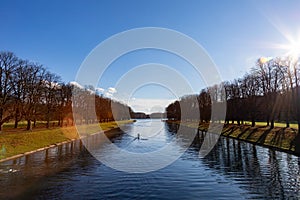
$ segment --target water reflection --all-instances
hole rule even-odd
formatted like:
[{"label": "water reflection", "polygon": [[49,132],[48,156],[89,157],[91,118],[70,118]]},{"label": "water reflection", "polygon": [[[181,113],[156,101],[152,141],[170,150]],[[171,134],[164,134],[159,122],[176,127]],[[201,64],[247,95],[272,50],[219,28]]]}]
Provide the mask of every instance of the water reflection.
[{"label": "water reflection", "polygon": [[[240,188],[245,189],[247,194],[256,195],[251,198],[261,198],[261,197],[274,199],[275,198],[285,199],[290,198],[296,198],[300,197],[300,163],[298,157],[288,154],[261,147],[248,143],[239,141],[224,137],[221,136],[217,144],[213,149],[205,158],[201,160],[205,165],[219,173],[231,179],[233,183],[237,183],[241,185]],[[187,158],[199,159],[198,154],[202,145],[206,133],[198,132],[193,143],[186,153],[194,155]],[[169,132],[175,132],[179,128],[171,123],[168,127]],[[191,132],[195,130],[190,128],[186,128],[186,132]]]},{"label": "water reflection", "polygon": [[[137,153],[150,152],[174,141],[174,149],[184,149],[187,145],[191,146],[177,161],[163,169],[154,172],[142,174],[132,174],[114,170],[104,165],[91,156],[80,141],[76,141],[33,154],[0,164],[0,199],[18,198],[43,199],[51,198],[72,199],[76,198],[93,199],[105,199],[109,198],[120,199],[200,199],[283,199],[296,199],[300,197],[300,168],[298,157],[227,138],[221,137],[211,152],[204,158],[199,157],[199,151],[203,143],[204,138],[208,133],[197,132],[189,128],[182,128],[184,134],[177,134],[178,126],[171,124],[166,124],[158,121],[151,124],[143,120],[144,125],[164,127],[159,134],[153,135],[146,140],[134,141],[130,143],[137,131],[142,133],[143,128],[130,125],[124,128],[132,134],[124,134],[119,130],[112,142],[119,147]],[[110,144],[101,144],[101,135],[96,135],[89,138],[91,145],[110,156],[108,151]],[[189,145],[189,137],[195,136],[193,143]],[[160,159],[164,159],[164,155],[160,155]]]}]

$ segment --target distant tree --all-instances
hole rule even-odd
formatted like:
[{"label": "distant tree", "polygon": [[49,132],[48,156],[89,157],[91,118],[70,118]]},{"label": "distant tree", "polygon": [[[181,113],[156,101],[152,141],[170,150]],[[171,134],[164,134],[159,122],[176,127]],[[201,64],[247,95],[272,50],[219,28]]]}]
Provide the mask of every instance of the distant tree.
[{"label": "distant tree", "polygon": [[237,79],[236,79],[231,82],[228,82],[224,84],[226,94],[227,104],[227,117],[226,115],[227,121],[231,120],[233,124],[235,120],[239,124],[240,124],[242,112],[241,97],[241,81]]},{"label": "distant tree", "polygon": [[177,120],[181,120],[181,110],[179,101],[175,101],[175,102],[170,104],[166,109],[167,117],[169,119]]},{"label": "distant tree", "polygon": [[[244,97],[245,97],[244,101],[244,105],[246,108],[246,113],[248,113],[250,121],[251,121],[251,125],[253,128],[256,124],[256,121],[259,110],[257,109],[259,108],[258,101],[259,91],[260,93],[259,85],[259,81],[257,76],[253,73],[249,74],[247,74],[243,77],[242,82],[242,83],[244,90]],[[248,117],[245,118],[248,119]]]},{"label": "distant tree", "polygon": [[45,110],[46,126],[48,128],[50,127],[50,123],[51,115],[53,116],[55,111],[59,104],[59,89],[61,89],[60,81],[60,77],[52,73],[48,72],[47,71],[44,75],[44,79],[42,82],[42,87],[40,88],[42,91],[42,104],[45,104],[46,112]]},{"label": "distant tree", "polygon": [[274,128],[275,114],[275,106],[277,98],[277,92],[279,92],[280,88],[280,82],[282,77],[280,71],[280,65],[277,59],[273,59],[269,61],[265,62],[264,60],[260,59],[257,62],[257,68],[256,72],[258,77],[259,77],[259,83],[261,84],[262,88],[262,92],[265,99],[264,103],[265,103],[265,113],[267,124],[270,128]]},{"label": "distant tree", "polygon": [[290,94],[291,102],[292,102],[290,107],[288,108],[290,112],[289,113],[288,117],[290,117],[290,114],[294,116],[293,118],[297,121],[298,125],[298,133],[295,139],[295,149],[297,153],[300,153],[300,102],[300,67],[299,58],[296,59],[289,56],[286,60],[286,66],[285,70],[286,74],[285,79],[289,86],[285,86],[290,89],[289,94]]},{"label": "distant tree", "polygon": [[26,84],[25,86],[26,80],[26,70],[29,64],[29,62],[24,60],[19,59],[18,66],[16,70],[15,69],[14,80],[15,84],[14,85],[14,93],[13,91],[14,98],[14,119],[15,123],[14,124],[14,128],[17,128],[18,126],[18,122],[22,120],[23,116],[22,112],[23,110],[23,105],[25,104],[26,92]]},{"label": "distant tree", "polygon": [[67,125],[69,124],[69,120],[72,120],[72,124],[73,124],[72,105],[72,86],[69,84],[65,84],[63,82],[58,90],[58,96],[57,96],[59,104],[56,111],[57,112],[58,120],[58,124],[59,126],[63,126],[65,118],[67,121]]},{"label": "distant tree", "polygon": [[41,102],[42,92],[44,81],[44,77],[46,70],[42,67],[44,66],[37,64],[31,63],[27,66],[26,71],[26,75],[24,85],[25,83],[25,100],[23,108],[23,113],[24,117],[27,122],[27,130],[31,130],[32,128],[32,121],[36,123],[38,112],[38,107]]},{"label": "distant tree", "polygon": [[12,99],[14,84],[15,84],[14,77],[15,70],[17,69],[18,63],[18,59],[13,53],[9,52],[0,52],[0,133],[2,130],[2,125],[6,122],[8,122],[13,116],[12,107],[13,101],[13,97]]},{"label": "distant tree", "polygon": [[207,90],[208,89],[202,89],[200,93],[198,99],[199,108],[200,112],[200,122],[209,122],[211,118],[211,99],[210,95]]}]

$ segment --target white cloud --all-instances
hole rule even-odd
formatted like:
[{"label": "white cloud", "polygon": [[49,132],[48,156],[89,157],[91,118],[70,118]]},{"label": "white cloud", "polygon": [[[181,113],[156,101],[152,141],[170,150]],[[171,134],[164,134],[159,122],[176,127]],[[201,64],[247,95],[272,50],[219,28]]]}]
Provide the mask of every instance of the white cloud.
[{"label": "white cloud", "polygon": [[144,112],[148,114],[155,112],[165,112],[165,108],[171,103],[175,101],[177,99],[152,99],[136,98],[132,98],[134,99],[130,99],[127,103],[135,112]]},{"label": "white cloud", "polygon": [[104,95],[106,97],[110,98],[114,95],[108,92],[105,92]]},{"label": "white cloud", "polygon": [[90,89],[86,89],[86,91],[87,91],[91,94],[95,94],[95,91],[94,91]]},{"label": "white cloud", "polygon": [[268,62],[274,58],[271,57],[260,57],[259,60],[259,62],[263,64]]},{"label": "white cloud", "polygon": [[41,81],[45,84],[45,87],[50,88],[55,88],[60,89],[61,87],[62,86],[55,82],[50,82],[46,80]]},{"label": "white cloud", "polygon": [[70,84],[71,85],[72,85],[81,89],[85,88],[84,87],[75,81],[71,81]]},{"label": "white cloud", "polygon": [[107,89],[100,88],[101,91],[104,96],[108,98],[118,100],[114,95],[118,92],[117,91],[115,88],[111,87],[110,87]]},{"label": "white cloud", "polygon": [[103,93],[105,90],[102,88],[96,88],[95,90],[100,93]]},{"label": "white cloud", "polygon": [[113,87],[109,87],[107,90],[107,92],[113,94],[117,92],[118,91],[114,88]]}]

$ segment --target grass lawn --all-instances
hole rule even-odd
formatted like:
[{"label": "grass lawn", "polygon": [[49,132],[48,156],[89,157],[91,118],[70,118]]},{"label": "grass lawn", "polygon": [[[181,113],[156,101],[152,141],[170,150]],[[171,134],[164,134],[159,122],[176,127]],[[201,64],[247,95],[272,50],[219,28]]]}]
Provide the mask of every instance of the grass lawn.
[{"label": "grass lawn", "polygon": [[[286,123],[279,122],[275,122],[274,126],[277,127],[285,128],[286,127]],[[268,124],[265,122],[256,122],[256,126],[265,126]],[[290,123],[290,128],[297,129],[298,129],[298,125],[295,123]],[[250,121],[246,121],[245,124],[247,125],[251,125],[251,122]]]},{"label": "grass lawn", "polygon": [[[266,122],[257,122],[255,127],[251,127],[251,122],[247,122],[242,125],[232,124],[228,124],[224,125],[223,129],[221,134],[224,136],[233,138],[245,141],[264,146],[272,147],[286,151],[292,153],[294,152],[294,140],[297,134],[298,130],[297,124],[290,124],[290,128],[286,128],[286,123],[275,123],[275,128],[271,129],[267,125],[266,127]],[[198,126],[198,122],[181,122],[181,125],[186,126],[193,128],[197,128],[197,127],[201,130],[207,130],[209,123],[203,123]],[[173,123],[180,124],[180,121],[172,122]],[[213,132],[213,128],[211,131]]]},{"label": "grass lawn", "polygon": [[[75,126],[65,127],[62,128],[58,127],[48,129],[37,126],[37,128],[30,131],[24,131],[25,123],[23,127],[22,125],[17,129],[13,129],[10,124],[4,126],[3,131],[0,135],[0,159],[2,159],[34,150],[54,144],[70,140],[79,138],[79,136]],[[103,131],[112,129],[116,128],[120,125],[127,123],[132,123],[134,120],[127,120],[129,121],[111,122],[103,123],[99,124],[81,125],[76,127],[80,133],[92,134],[98,132],[102,129]]]}]

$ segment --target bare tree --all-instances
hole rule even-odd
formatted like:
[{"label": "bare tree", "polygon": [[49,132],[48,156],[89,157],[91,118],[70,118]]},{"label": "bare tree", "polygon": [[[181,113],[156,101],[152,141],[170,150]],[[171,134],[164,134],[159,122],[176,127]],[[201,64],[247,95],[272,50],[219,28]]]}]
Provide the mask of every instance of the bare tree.
[{"label": "bare tree", "polygon": [[60,81],[60,77],[52,73],[48,72],[47,71],[44,75],[44,79],[42,83],[43,83],[41,88],[43,91],[42,99],[42,103],[45,104],[46,110],[45,114],[46,122],[46,127],[49,128],[50,126],[50,122],[51,114],[54,115],[54,112],[57,106],[58,106],[59,100],[58,95],[58,91],[61,87],[59,83]]},{"label": "bare tree", "polygon": [[200,112],[200,122],[209,122],[211,118],[211,106],[212,102],[211,101],[211,97],[207,90],[208,89],[202,89],[200,93],[198,99],[199,108]]},{"label": "bare tree", "polygon": [[276,116],[275,110],[276,112],[275,107],[277,95],[280,89],[280,84],[279,84],[282,78],[282,75],[280,71],[280,63],[277,59],[273,59],[269,61],[265,62],[261,59],[260,58],[257,62],[258,69],[256,71],[259,78],[260,83],[262,87],[262,91],[263,95],[265,98],[265,113],[267,124],[270,128],[274,128],[275,114]]},{"label": "bare tree", "polygon": [[[58,90],[59,95],[58,95],[57,99],[58,97],[59,104],[57,108],[58,124],[58,125],[63,126],[65,118],[67,121],[67,125],[69,124],[69,120],[71,120],[73,121],[72,111],[72,89],[70,84],[61,84],[61,86]],[[73,123],[72,121],[72,125]]]},{"label": "bare tree", "polygon": [[259,95],[259,88],[258,77],[253,73],[249,74],[246,74],[243,78],[242,83],[243,81],[243,86],[245,94],[245,100],[246,111],[249,115],[249,117],[251,121],[251,125],[253,128],[256,124],[256,120],[258,112],[258,104],[257,100]]},{"label": "bare tree", "polygon": [[45,70],[42,66],[43,65],[35,64],[31,63],[31,64],[27,66],[26,70],[25,85],[25,99],[23,109],[23,114],[27,123],[27,130],[31,130],[32,128],[32,121],[36,121],[37,119],[38,111],[37,109],[41,101],[42,91],[44,78]]},{"label": "bare tree", "polygon": [[18,64],[18,59],[13,53],[9,52],[0,52],[0,132],[2,129],[2,125],[10,119],[12,118],[14,112],[10,112],[9,109],[11,109],[13,102],[12,98],[14,83],[13,74],[14,74]]},{"label": "bare tree", "polygon": [[18,126],[18,122],[22,120],[23,115],[22,114],[23,106],[25,102],[26,95],[26,91],[25,88],[26,88],[25,84],[26,72],[26,68],[28,67],[29,63],[30,62],[26,61],[19,59],[18,66],[16,70],[15,69],[14,80],[15,84],[14,85],[14,93],[13,91],[14,97],[14,119],[15,123],[14,124],[14,128],[17,128]]}]

